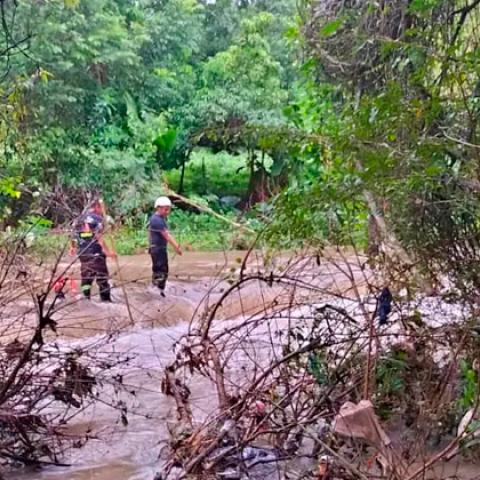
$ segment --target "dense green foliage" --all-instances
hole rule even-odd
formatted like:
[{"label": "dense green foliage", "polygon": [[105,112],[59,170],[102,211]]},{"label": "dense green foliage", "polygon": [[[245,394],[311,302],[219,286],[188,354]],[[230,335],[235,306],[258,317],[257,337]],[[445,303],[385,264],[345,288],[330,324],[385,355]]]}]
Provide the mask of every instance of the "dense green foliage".
[{"label": "dense green foliage", "polygon": [[479,127],[480,67],[478,28],[480,1],[428,0],[400,2],[289,0],[267,1],[135,0],[54,0],[35,2],[2,1],[3,35],[0,52],[1,90],[0,214],[5,223],[14,223],[33,211],[58,223],[71,219],[84,206],[90,193],[102,192],[116,218],[133,219],[137,226],[165,185],[211,206],[232,216],[257,204],[258,219],[268,217],[267,238],[283,246],[330,241],[367,246],[367,233],[393,240],[432,273],[449,266],[468,287],[479,284],[480,275],[472,265],[478,264]]},{"label": "dense green foliage", "polygon": [[[89,191],[102,192],[115,214],[131,214],[149,209],[152,201],[162,190],[162,181],[174,179],[171,186],[190,193],[247,196],[249,183],[244,179],[255,172],[255,167],[246,156],[243,165],[235,165],[240,177],[230,189],[225,184],[229,176],[207,186],[196,170],[165,177],[165,172],[184,166],[201,140],[203,131],[234,119],[244,124],[251,122],[268,127],[285,123],[282,111],[288,99],[288,88],[294,73],[291,67],[292,50],[283,36],[294,19],[295,2],[289,0],[236,4],[230,1],[208,2],[193,0],[54,0],[35,2],[21,0],[2,2],[2,16],[7,29],[0,61],[3,117],[0,132],[5,147],[0,157],[0,167],[6,179],[2,185],[2,217],[12,220],[35,208],[56,221],[64,219],[58,212],[66,208],[66,216],[82,208]],[[231,172],[233,168],[220,166],[216,171]]]},{"label": "dense green foliage", "polygon": [[408,2],[373,2],[364,0],[343,2],[327,1],[303,2],[301,37],[307,52],[302,74],[295,86],[296,95],[286,112],[291,123],[308,135],[301,144],[303,155],[295,160],[298,174],[277,205],[278,230],[288,231],[290,239],[322,240],[326,233],[337,242],[361,241],[366,245],[367,217],[373,218],[379,236],[402,245],[412,261],[418,262],[432,274],[447,270],[466,289],[479,287],[480,230],[478,221],[479,165],[479,123],[480,67],[478,25],[480,18],[480,1],[420,0]]}]

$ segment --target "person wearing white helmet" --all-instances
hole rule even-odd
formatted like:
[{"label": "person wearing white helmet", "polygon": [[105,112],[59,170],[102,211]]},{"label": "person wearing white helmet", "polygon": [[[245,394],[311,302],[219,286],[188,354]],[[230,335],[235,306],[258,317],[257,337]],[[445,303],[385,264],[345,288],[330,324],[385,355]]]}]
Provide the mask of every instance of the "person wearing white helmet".
[{"label": "person wearing white helmet", "polygon": [[182,255],[182,249],[168,229],[167,218],[171,211],[172,203],[168,197],[163,196],[156,199],[155,204],[155,212],[150,218],[148,227],[149,231],[149,250],[152,260],[152,280],[154,285],[158,288],[163,296],[168,276],[168,263],[167,244],[171,244],[178,255]]}]

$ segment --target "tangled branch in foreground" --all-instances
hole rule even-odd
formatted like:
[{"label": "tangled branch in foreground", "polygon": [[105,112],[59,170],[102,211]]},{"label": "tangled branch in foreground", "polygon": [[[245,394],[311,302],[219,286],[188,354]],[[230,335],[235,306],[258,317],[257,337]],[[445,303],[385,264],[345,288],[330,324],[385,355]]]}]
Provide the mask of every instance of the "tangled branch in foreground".
[{"label": "tangled branch in foreground", "polygon": [[61,293],[53,288],[56,281],[63,273],[59,261],[48,270],[31,266],[22,255],[22,238],[17,238],[12,241],[6,240],[1,244],[0,265],[0,382],[0,464],[4,467],[15,465],[39,466],[48,465],[63,465],[62,455],[69,448],[83,446],[87,436],[69,434],[66,427],[69,422],[97,400],[102,390],[104,374],[124,361],[120,356],[104,356],[103,349],[113,338],[111,334],[95,338],[80,345],[68,343],[56,336],[58,323],[62,318],[62,305],[58,300]]},{"label": "tangled branch in foreground", "polygon": [[[451,304],[440,297],[412,296],[396,284],[389,284],[396,300],[386,325],[378,326],[381,294],[387,287],[372,280],[380,276],[366,267],[365,259],[359,256],[347,257],[338,251],[321,259],[308,257],[293,261],[276,273],[242,272],[240,277],[177,344],[175,360],[165,369],[163,392],[174,398],[177,406],[177,422],[172,426],[168,451],[163,453],[164,465],[157,478],[184,478],[189,475],[236,479],[280,476],[284,478],[349,479],[385,478],[403,480],[421,478],[432,469],[458,455],[473,454],[478,406],[478,358],[480,343],[477,330],[472,329],[476,308],[468,302]],[[260,312],[227,321],[218,321],[216,315],[230,296],[239,295],[251,284],[256,284]],[[212,389],[211,409],[208,414],[197,409],[188,385],[197,378],[203,378]],[[456,428],[463,415],[463,426]]]}]

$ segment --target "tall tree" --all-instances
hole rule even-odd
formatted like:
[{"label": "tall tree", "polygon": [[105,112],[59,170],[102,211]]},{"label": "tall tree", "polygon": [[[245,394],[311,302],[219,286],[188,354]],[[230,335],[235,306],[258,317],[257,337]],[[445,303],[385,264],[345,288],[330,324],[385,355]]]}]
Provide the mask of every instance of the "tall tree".
[{"label": "tall tree", "polygon": [[298,103],[290,112],[293,122],[310,127],[327,147],[313,163],[321,183],[301,186],[311,192],[298,198],[309,198],[303,209],[311,208],[311,199],[334,213],[348,235],[354,235],[369,211],[385,236],[395,234],[406,249],[425,263],[432,261],[429,267],[443,269],[447,266],[463,274],[478,261],[478,247],[472,248],[472,241],[477,244],[479,238],[475,220],[478,209],[478,150],[475,146],[478,130],[477,96],[480,63],[478,58],[480,2],[455,2],[440,0],[422,0],[407,2],[374,2],[364,0],[346,2],[324,1],[306,2],[301,32],[306,45],[308,78],[301,88],[304,92]]}]

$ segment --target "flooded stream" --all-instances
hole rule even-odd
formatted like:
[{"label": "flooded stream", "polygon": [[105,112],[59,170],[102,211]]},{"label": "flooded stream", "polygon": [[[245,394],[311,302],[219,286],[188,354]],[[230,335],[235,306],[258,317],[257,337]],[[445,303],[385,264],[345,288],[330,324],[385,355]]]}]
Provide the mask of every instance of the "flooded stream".
[{"label": "flooded stream", "polygon": [[[85,446],[79,449],[72,449],[62,461],[73,465],[69,468],[49,467],[40,472],[28,472],[11,476],[12,480],[34,479],[117,480],[122,479],[129,480],[152,479],[158,468],[157,460],[161,447],[161,441],[167,438],[167,420],[174,418],[174,405],[169,397],[164,396],[160,390],[162,368],[172,357],[171,348],[174,341],[186,331],[186,324],[181,322],[175,327],[135,329],[129,333],[122,334],[108,347],[115,353],[130,352],[134,358],[127,368],[122,369],[123,383],[136,395],[123,395],[128,407],[128,425],[124,426],[120,421],[119,412],[110,407],[99,403],[89,408],[80,416],[76,417],[69,430],[72,434],[90,431],[92,437]],[[192,396],[198,399],[205,398],[205,407],[207,408],[210,395],[201,385],[194,385]]]},{"label": "flooded stream", "polygon": [[[145,255],[120,258],[120,273],[115,263],[110,265],[114,286],[113,295],[115,302],[111,305],[81,300],[77,291],[67,292],[67,298],[56,314],[57,334],[49,334],[46,342],[57,344],[56,348],[99,345],[98,355],[108,358],[128,358],[128,362],[118,364],[108,375],[122,375],[125,391],[121,397],[129,422],[122,421],[118,408],[111,408],[116,397],[108,380],[104,381],[100,399],[83,410],[65,429],[66,435],[88,434],[89,440],[83,447],[70,449],[62,461],[70,467],[46,467],[40,471],[24,470],[13,472],[5,477],[9,480],[152,480],[159,469],[159,458],[168,436],[169,427],[175,419],[175,403],[161,392],[161,383],[165,366],[174,358],[174,343],[191,329],[192,322],[210,308],[229,287],[228,275],[242,264],[245,252],[231,252],[227,255],[223,253],[187,253],[182,257],[175,257],[171,263],[171,276],[166,298],[162,298],[156,290],[149,286],[150,274],[150,258]],[[232,294],[219,310],[216,328],[221,329],[237,318],[251,317],[262,312],[266,305],[274,305],[282,295],[282,290],[276,287],[264,288],[254,282],[245,287],[241,293]],[[212,385],[203,379],[189,383],[195,420],[201,422],[215,409],[216,401]],[[310,278],[317,286],[344,289],[341,278],[323,265]],[[462,465],[460,475],[456,461],[439,469],[435,477],[443,479],[457,473],[462,480],[474,479],[478,472],[478,467]],[[25,336],[30,335],[28,327],[29,300],[21,298],[17,303],[17,309],[24,305]],[[253,273],[263,261],[253,254],[246,268]],[[126,308],[125,291],[127,295],[133,319],[133,324]],[[286,327],[277,325],[278,331]],[[305,278],[311,274],[305,270]]]},{"label": "flooded stream", "polygon": [[[67,431],[73,435],[88,432],[91,439],[80,449],[72,449],[62,461],[73,466],[66,468],[48,467],[40,471],[24,471],[12,473],[7,478],[14,480],[64,479],[81,480],[151,480],[158,469],[158,457],[168,432],[168,421],[175,418],[173,401],[161,393],[160,386],[163,368],[173,358],[172,345],[186,332],[193,317],[217,299],[228,285],[223,279],[231,269],[238,268],[246,252],[230,252],[228,253],[187,253],[171,261],[171,275],[166,298],[162,298],[149,284],[150,274],[150,258],[145,255],[120,258],[120,276],[114,263],[110,265],[114,284],[113,296],[116,301],[111,305],[101,304],[97,301],[87,302],[73,292],[67,292],[67,299],[57,315],[58,325],[58,343],[70,346],[91,344],[105,335],[117,331],[121,332],[107,343],[108,355],[129,355],[131,359],[126,366],[117,367],[123,376],[123,383],[135,395],[123,395],[128,411],[128,426],[121,423],[118,411],[100,402],[88,408],[70,424]],[[253,311],[259,306],[258,293],[253,289],[251,294],[244,293],[237,303],[234,295],[225,306],[223,316],[233,318],[242,312]],[[195,415],[200,419],[212,409],[212,387],[198,381],[192,385],[192,400],[198,410]],[[124,284],[135,323],[131,326],[123,296],[123,289],[118,286],[121,280]],[[254,255],[251,262],[256,262]]]}]

